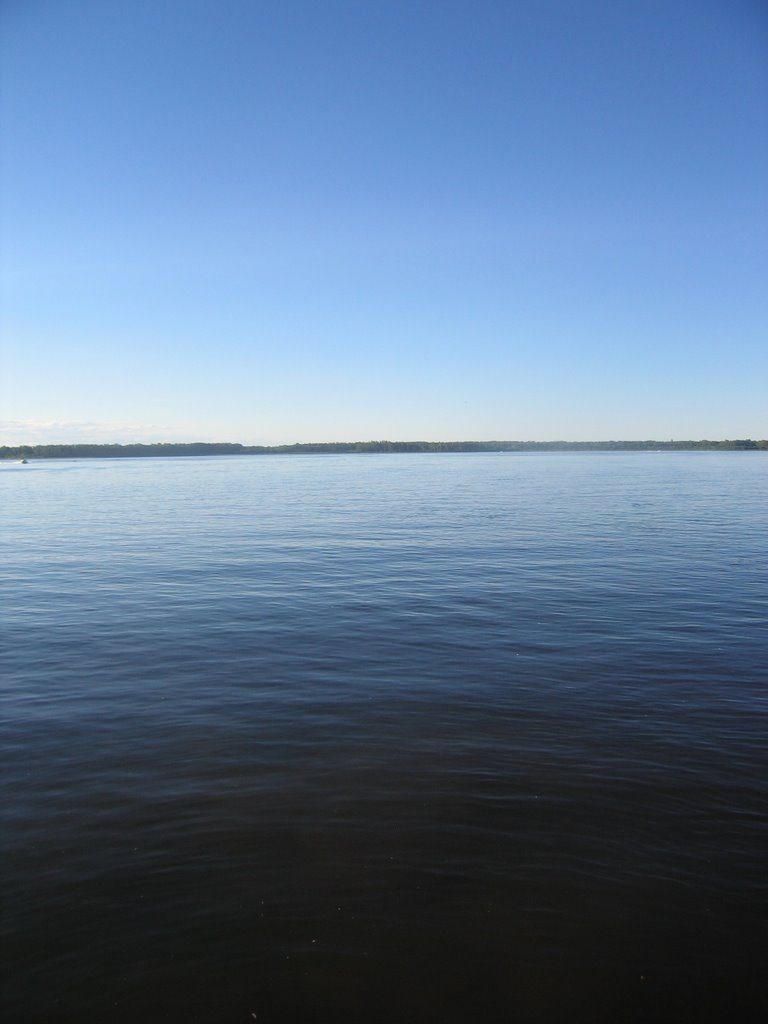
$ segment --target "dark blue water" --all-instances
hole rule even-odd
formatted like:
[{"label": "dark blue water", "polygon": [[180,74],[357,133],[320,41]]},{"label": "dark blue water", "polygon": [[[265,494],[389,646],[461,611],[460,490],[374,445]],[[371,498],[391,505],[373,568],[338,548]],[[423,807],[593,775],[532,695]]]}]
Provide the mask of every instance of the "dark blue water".
[{"label": "dark blue water", "polygon": [[768,457],[760,453],[302,456],[36,463],[0,467],[4,522],[4,997],[9,1021],[210,1022],[617,1022],[762,1020],[768,1009],[765,986],[767,821]]}]

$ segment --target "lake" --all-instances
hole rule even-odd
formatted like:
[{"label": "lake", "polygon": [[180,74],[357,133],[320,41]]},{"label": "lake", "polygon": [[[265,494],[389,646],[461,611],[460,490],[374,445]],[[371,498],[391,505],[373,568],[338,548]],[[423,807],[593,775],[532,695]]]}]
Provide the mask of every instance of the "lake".
[{"label": "lake", "polygon": [[11,1022],[442,1022],[746,1022],[768,1019],[765,974],[767,880],[768,455],[760,453],[641,453],[345,455],[55,461],[0,466],[4,527],[3,772],[5,1011]]}]

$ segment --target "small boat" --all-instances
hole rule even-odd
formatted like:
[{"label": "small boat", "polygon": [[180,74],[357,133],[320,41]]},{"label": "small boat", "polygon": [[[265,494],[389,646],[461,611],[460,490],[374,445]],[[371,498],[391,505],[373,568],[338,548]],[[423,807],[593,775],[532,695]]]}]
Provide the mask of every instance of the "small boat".
[{"label": "small boat", "polygon": [[25,458],[21,458],[23,459],[18,460],[18,464],[20,464],[24,465],[28,464],[28,460]]}]

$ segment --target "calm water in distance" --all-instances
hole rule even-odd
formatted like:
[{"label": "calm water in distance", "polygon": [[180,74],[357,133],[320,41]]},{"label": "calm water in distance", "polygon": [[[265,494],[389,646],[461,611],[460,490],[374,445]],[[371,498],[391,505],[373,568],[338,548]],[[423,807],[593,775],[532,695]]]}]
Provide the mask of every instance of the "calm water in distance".
[{"label": "calm water in distance", "polygon": [[756,453],[310,455],[306,456],[56,461],[0,467],[4,525],[3,772],[5,1009],[8,1022],[182,1022],[262,1024],[389,1022],[739,1022],[768,1019],[766,992],[766,679],[768,663],[768,455]]}]

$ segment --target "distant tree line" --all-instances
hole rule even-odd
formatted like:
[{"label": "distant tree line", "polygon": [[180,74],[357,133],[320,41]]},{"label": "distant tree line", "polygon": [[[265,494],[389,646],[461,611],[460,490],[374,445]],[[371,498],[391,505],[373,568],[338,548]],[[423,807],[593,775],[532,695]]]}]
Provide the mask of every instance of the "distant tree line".
[{"label": "distant tree line", "polygon": [[242,454],[243,446],[239,444],[198,442],[181,444],[173,443],[139,444],[67,444],[0,447],[0,458],[124,458]]},{"label": "distant tree line", "polygon": [[459,441],[455,442],[441,441],[430,442],[424,441],[395,442],[387,441],[317,443],[303,443],[268,447],[260,446],[242,447],[242,454],[298,453],[303,454],[374,452],[516,452],[539,451],[602,451],[663,450],[768,450],[768,440],[756,441],[748,439],[717,441],[702,440],[696,441],[578,441],[574,442],[558,441]]},{"label": "distant tree line", "polygon": [[768,450],[768,440],[729,439],[717,441],[704,440],[692,441],[524,441],[412,441],[318,442],[271,446],[247,446],[236,443],[221,443],[83,444],[0,446],[0,459],[43,458],[125,458],[238,455],[378,453],[463,452],[618,451]]}]

